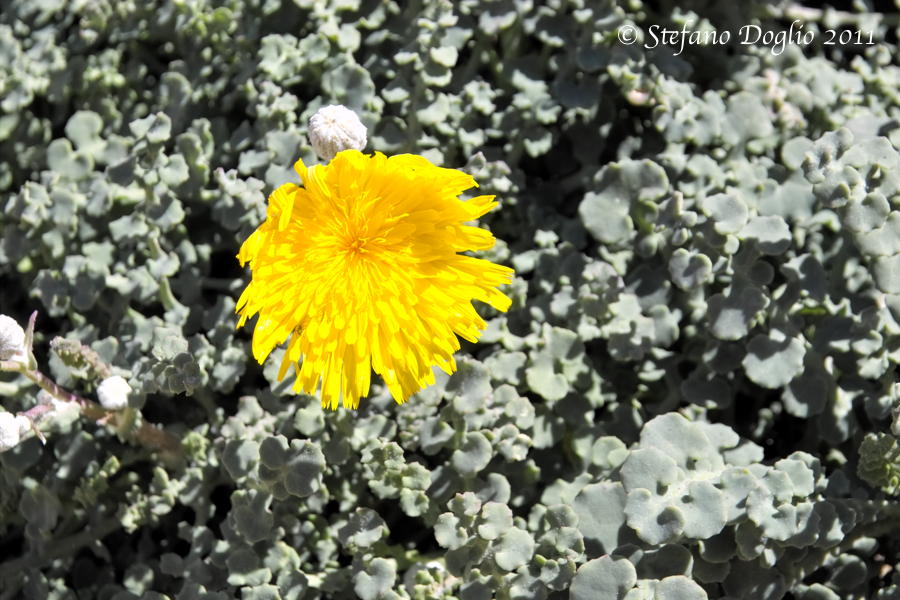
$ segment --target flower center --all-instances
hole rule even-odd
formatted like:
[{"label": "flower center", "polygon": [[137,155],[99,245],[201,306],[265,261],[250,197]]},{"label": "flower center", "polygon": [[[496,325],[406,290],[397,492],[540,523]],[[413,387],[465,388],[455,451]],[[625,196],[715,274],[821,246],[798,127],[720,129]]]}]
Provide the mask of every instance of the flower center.
[{"label": "flower center", "polygon": [[351,256],[358,256],[367,252],[366,248],[367,238],[359,237],[354,236],[345,241],[345,252]]}]

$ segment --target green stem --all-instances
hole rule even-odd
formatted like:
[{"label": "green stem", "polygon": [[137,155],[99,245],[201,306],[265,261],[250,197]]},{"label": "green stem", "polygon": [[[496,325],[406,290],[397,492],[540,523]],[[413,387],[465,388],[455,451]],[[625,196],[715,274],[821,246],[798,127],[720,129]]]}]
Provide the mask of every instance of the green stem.
[{"label": "green stem", "polygon": [[416,564],[422,564],[432,561],[436,561],[444,564],[444,554],[424,555],[415,549],[405,549],[398,545],[389,545],[383,542],[379,542],[374,548],[377,556],[393,558],[397,561],[397,566],[398,570],[403,571]]},{"label": "green stem", "polygon": [[201,280],[200,285],[205,288],[218,291],[233,293],[240,289],[243,284],[242,279],[233,279],[219,278],[205,277]]},{"label": "green stem", "polygon": [[[167,276],[160,276],[159,297],[164,309],[168,311],[180,306],[172,291]],[[149,235],[149,246],[152,259],[159,259],[165,255],[159,243],[157,235]]]},{"label": "green stem", "polygon": [[48,547],[46,551],[38,555],[26,554],[17,559],[0,564],[0,580],[6,583],[4,592],[0,600],[17,598],[23,582],[20,576],[24,572],[40,568],[56,558],[73,555],[81,548],[96,542],[120,528],[121,524],[118,518],[111,517],[89,528],[61,540],[55,540]]},{"label": "green stem", "polygon": [[412,152],[416,150],[416,146],[421,137],[422,128],[417,115],[418,109],[424,108],[419,104],[424,98],[425,87],[420,76],[417,73],[413,75],[415,81],[413,90],[410,100],[410,105],[411,109],[408,116],[408,127],[407,134],[408,138],[407,143],[409,151]]},{"label": "green stem", "polygon": [[106,412],[102,407],[88,400],[61,387],[41,372],[35,369],[24,369],[19,371],[56,399],[65,402],[74,403],[80,406],[85,415],[94,419],[99,419],[106,416]]},{"label": "green stem", "polygon": [[[0,370],[19,372],[36,384],[57,400],[77,405],[84,416],[101,424],[108,424],[123,432],[124,426],[135,418],[135,411],[128,409],[121,411],[108,411],[97,403],[71,392],[60,386],[37,369],[28,369],[22,364],[11,361],[0,361]],[[149,423],[143,421],[138,425],[126,433],[141,445],[153,450],[159,451],[166,462],[174,464],[180,461],[182,450],[179,440],[167,432]],[[19,413],[35,421],[53,411],[53,405],[39,404],[26,411]]]},{"label": "green stem", "polygon": [[[34,325],[38,311],[33,311],[26,330],[25,345],[28,357],[28,365],[15,361],[0,361],[0,370],[20,373],[32,381],[58,401],[77,405],[85,416],[101,424],[110,425],[121,435],[134,440],[143,446],[160,452],[160,456],[167,464],[174,465],[179,464],[184,456],[180,440],[167,432],[141,419],[138,411],[127,408],[121,411],[108,411],[97,403],[69,391],[62,387],[38,370],[32,349]],[[53,404],[40,404],[18,414],[31,419],[33,432],[44,442],[44,437],[35,425],[36,421],[54,410]],[[97,363],[94,367],[101,372],[111,372],[110,368],[94,352]]]}]

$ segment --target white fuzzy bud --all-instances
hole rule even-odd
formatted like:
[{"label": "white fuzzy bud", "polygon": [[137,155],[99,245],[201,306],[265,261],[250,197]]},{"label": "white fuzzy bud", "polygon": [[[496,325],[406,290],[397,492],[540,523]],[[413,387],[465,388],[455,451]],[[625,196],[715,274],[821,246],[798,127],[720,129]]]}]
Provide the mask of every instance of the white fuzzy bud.
[{"label": "white fuzzy bud", "polygon": [[52,417],[53,421],[58,424],[64,426],[75,421],[79,418],[81,411],[81,407],[79,403],[71,401],[61,400],[55,397],[43,390],[37,393],[37,403],[40,405],[49,405],[53,410],[48,412],[47,417]]},{"label": "white fuzzy bud", "polygon": [[308,127],[308,136],[310,143],[317,154],[321,159],[330,161],[338,152],[349,149],[364,150],[367,140],[367,130],[355,112],[342,105],[330,105],[319,109],[310,119]]},{"label": "white fuzzy bud", "polygon": [[0,412],[0,452],[4,452],[16,446],[20,440],[20,427],[15,415],[8,412]]},{"label": "white fuzzy bud", "polygon": [[121,410],[128,406],[128,396],[132,389],[124,378],[118,375],[114,375],[103,380],[97,388],[97,393],[101,406],[107,410]]},{"label": "white fuzzy bud", "polygon": [[0,314],[0,360],[18,362],[26,365],[28,361],[25,345],[25,333],[21,326],[13,319],[9,316]]},{"label": "white fuzzy bud", "polygon": [[23,415],[16,415],[16,421],[18,425],[19,431],[20,436],[24,436],[32,430],[32,423],[31,419]]}]

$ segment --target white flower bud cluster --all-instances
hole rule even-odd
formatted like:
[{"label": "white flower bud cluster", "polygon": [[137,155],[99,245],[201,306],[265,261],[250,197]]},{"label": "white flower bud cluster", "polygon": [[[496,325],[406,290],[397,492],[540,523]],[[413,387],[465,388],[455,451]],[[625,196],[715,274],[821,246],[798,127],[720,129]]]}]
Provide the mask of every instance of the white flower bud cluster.
[{"label": "white flower bud cluster", "polygon": [[31,422],[26,416],[17,416],[9,412],[0,412],[0,452],[4,452],[16,446],[24,435],[31,429]]},{"label": "white flower bud cluster", "polygon": [[103,380],[97,388],[97,396],[102,407],[107,410],[121,410],[127,407],[128,403],[128,397],[132,389],[125,379],[119,375],[114,375]]},{"label": "white flower bud cluster", "polygon": [[28,364],[27,350],[25,346],[25,333],[21,326],[12,318],[4,314],[0,314],[0,360],[18,362],[24,364]]},{"label": "white flower bud cluster", "polygon": [[310,118],[308,128],[308,136],[310,143],[317,154],[321,159],[329,161],[340,151],[349,149],[364,150],[367,140],[367,129],[355,112],[342,105],[330,105],[320,109]]}]

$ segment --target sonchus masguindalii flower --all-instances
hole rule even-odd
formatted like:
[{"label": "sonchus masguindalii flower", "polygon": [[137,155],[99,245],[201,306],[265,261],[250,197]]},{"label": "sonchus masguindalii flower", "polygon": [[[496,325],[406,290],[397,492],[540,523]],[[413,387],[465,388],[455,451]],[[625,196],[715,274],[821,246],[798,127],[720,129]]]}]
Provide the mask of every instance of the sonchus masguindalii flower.
[{"label": "sonchus masguindalii flower", "polygon": [[458,195],[477,184],[471,176],[457,170],[438,167],[419,155],[366,155],[356,150],[343,150],[326,165],[307,167],[301,160],[294,165],[304,185],[283,184],[269,196],[266,220],[243,244],[237,257],[243,266],[249,262],[253,278],[238,300],[239,326],[258,312],[252,343],[253,355],[261,364],[275,347],[290,337],[279,373],[281,380],[292,364],[296,371],[295,390],[314,394],[320,383],[322,404],[335,410],[340,402],[353,409],[369,391],[372,371],[380,375],[398,404],[434,380],[433,365],[450,374],[456,369],[453,353],[460,348],[458,337],[475,342],[486,325],[472,305],[472,300],[484,301],[500,311],[508,310],[511,300],[496,288],[511,281],[513,269],[459,253],[492,248],[496,240],[489,231],[466,224],[498,206],[493,196],[483,195],[463,201]]}]

